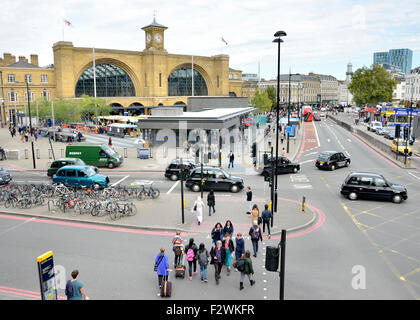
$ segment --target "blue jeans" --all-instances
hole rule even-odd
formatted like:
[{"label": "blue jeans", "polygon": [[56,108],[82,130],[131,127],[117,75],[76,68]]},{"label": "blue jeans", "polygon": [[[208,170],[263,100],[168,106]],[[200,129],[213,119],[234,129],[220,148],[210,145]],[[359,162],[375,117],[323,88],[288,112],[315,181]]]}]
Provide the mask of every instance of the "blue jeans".
[{"label": "blue jeans", "polygon": [[258,250],[258,240],[256,240],[252,239],[252,242],[254,254],[256,257]]},{"label": "blue jeans", "polygon": [[211,210],[213,207],[213,213],[215,213],[215,209],[214,205],[209,205],[209,215],[211,215]]},{"label": "blue jeans", "polygon": [[200,265],[200,272],[201,280],[207,280],[207,265]]},{"label": "blue jeans", "polygon": [[233,166],[234,168],[233,161],[229,161],[229,163],[228,167],[229,169],[231,165],[233,169]]}]

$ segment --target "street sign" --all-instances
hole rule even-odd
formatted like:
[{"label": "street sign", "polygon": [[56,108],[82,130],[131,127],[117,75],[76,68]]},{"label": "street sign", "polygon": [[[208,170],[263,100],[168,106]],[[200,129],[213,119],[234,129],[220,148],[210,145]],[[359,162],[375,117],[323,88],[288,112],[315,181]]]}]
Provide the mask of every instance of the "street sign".
[{"label": "street sign", "polygon": [[253,124],[253,119],[251,118],[246,118],[244,122],[245,125],[248,126],[252,126]]},{"label": "street sign", "polygon": [[54,271],[53,252],[49,251],[36,258],[38,267],[39,278],[40,282],[41,296],[42,300],[57,300],[57,291]]}]

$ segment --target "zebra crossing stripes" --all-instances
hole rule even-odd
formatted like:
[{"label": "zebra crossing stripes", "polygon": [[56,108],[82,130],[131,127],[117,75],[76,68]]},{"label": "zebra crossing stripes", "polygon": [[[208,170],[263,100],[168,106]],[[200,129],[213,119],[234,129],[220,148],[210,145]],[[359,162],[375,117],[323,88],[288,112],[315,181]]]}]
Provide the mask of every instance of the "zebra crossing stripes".
[{"label": "zebra crossing stripes", "polygon": [[310,182],[306,175],[302,174],[293,174],[295,175],[290,175],[290,177],[292,184],[295,189],[313,189],[313,186],[308,182]]}]

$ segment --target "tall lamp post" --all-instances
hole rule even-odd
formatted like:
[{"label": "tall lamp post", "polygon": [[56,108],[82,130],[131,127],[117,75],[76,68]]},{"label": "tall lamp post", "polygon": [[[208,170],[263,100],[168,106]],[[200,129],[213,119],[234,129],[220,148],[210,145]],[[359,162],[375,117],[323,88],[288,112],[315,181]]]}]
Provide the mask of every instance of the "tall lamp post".
[{"label": "tall lamp post", "polygon": [[36,169],[35,154],[34,150],[33,133],[32,123],[31,118],[30,99],[30,95],[29,88],[28,79],[25,79],[25,82],[15,81],[17,83],[26,83],[28,103],[29,121],[30,132],[31,138],[32,155],[33,161],[33,165],[34,169]]},{"label": "tall lamp post", "polygon": [[[279,98],[280,82],[280,46],[281,42],[285,42],[280,38],[288,35],[283,31],[277,31],[274,35],[275,38],[273,42],[278,44],[278,57],[277,80],[277,94],[276,117],[276,155],[274,163],[274,168],[273,168],[275,176],[275,184],[272,180],[272,186],[275,190],[274,194],[272,188],[272,193],[274,195],[272,206],[274,202],[274,208],[273,212],[277,212],[277,187],[278,183],[277,170],[278,152],[279,132],[278,125],[279,127],[279,102],[280,96]],[[271,225],[273,225],[273,217],[271,220]]]}]

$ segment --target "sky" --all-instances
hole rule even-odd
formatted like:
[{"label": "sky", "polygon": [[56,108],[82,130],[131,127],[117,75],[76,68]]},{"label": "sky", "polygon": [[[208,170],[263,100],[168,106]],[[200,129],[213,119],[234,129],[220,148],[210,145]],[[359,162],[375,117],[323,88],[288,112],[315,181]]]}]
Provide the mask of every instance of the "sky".
[{"label": "sky", "polygon": [[[287,35],[281,45],[281,73],[297,73],[306,74],[310,72],[333,75],[340,80],[344,80],[348,61],[352,63],[354,72],[358,68],[372,66],[373,52],[399,48],[413,49],[413,61],[412,68],[420,66],[420,1],[416,0],[368,0],[364,1],[314,0],[192,0],[53,0],[2,0],[0,15],[0,56],[7,52],[17,57],[38,54],[40,67],[54,63],[52,45],[60,40],[71,41],[75,47],[89,47],[141,51],[145,48],[145,33],[141,28],[151,23],[155,14],[157,22],[169,28],[165,32],[165,47],[168,53],[208,56],[223,54],[229,55],[231,68],[240,70],[244,73],[257,73],[260,64],[260,78],[275,79],[277,72],[277,44],[272,42],[276,31],[285,31]],[[64,19],[71,21],[72,27],[65,26]],[[228,44],[221,41],[222,36]]]}]

